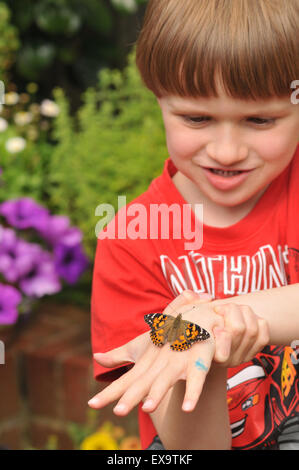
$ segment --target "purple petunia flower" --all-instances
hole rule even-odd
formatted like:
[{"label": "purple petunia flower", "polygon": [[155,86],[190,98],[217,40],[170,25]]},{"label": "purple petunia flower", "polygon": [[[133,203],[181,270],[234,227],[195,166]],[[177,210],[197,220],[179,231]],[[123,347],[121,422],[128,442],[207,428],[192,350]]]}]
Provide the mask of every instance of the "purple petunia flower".
[{"label": "purple petunia flower", "polygon": [[18,312],[17,308],[22,299],[20,292],[14,287],[8,285],[0,284],[0,324],[12,324],[16,322],[18,316]]},{"label": "purple petunia flower", "polygon": [[26,229],[31,228],[38,229],[42,229],[47,222],[49,215],[49,211],[38,204],[34,200],[30,198],[19,198],[21,199],[10,200],[3,202],[0,206],[0,215],[4,216],[7,222],[14,227],[20,229]]},{"label": "purple petunia flower", "polygon": [[55,270],[55,266],[51,255],[47,252],[41,249],[39,245],[31,244],[31,262],[27,270],[26,274],[22,275],[18,282],[21,289],[26,295],[39,298],[45,295],[50,295],[59,292],[61,288],[61,285],[59,279]]},{"label": "purple petunia flower", "polygon": [[69,246],[63,243],[60,243],[55,246],[54,250],[55,260],[55,265],[57,273],[66,281],[70,284],[74,284],[87,267],[89,263],[87,258],[83,252],[80,244]]},{"label": "purple petunia flower", "polygon": [[64,216],[57,216],[49,216],[44,226],[39,229],[39,233],[47,242],[53,246],[58,243],[63,243],[69,245],[75,245],[81,242],[82,238],[82,234],[80,230],[75,227],[70,227],[70,221],[68,217]]},{"label": "purple petunia flower", "polygon": [[31,251],[33,245],[21,239],[17,238],[16,234],[14,230],[1,227],[0,240],[0,271],[8,282],[15,283],[19,278],[23,276],[31,269],[32,261],[32,256],[35,256],[35,252]]}]

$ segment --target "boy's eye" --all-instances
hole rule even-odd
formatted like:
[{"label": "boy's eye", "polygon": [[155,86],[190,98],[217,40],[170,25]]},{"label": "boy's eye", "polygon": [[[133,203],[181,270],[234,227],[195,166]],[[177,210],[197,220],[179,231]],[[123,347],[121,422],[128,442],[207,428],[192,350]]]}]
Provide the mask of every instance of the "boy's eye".
[{"label": "boy's eye", "polygon": [[248,120],[254,124],[260,125],[261,126],[269,124],[273,124],[275,121],[275,119],[271,118],[266,118],[252,117],[248,119]]},{"label": "boy's eye", "polygon": [[183,116],[183,119],[189,123],[194,124],[200,124],[209,121],[211,118],[207,116]]}]

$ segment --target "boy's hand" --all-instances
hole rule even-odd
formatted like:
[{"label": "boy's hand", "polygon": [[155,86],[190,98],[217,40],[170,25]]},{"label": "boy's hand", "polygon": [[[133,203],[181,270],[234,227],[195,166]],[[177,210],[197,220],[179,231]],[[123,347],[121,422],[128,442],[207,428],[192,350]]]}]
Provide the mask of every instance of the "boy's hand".
[{"label": "boy's hand", "polygon": [[[153,412],[158,406],[163,398],[172,386],[180,380],[186,380],[186,390],[182,410],[191,412],[195,407],[200,395],[207,374],[215,353],[215,343],[212,331],[215,326],[223,328],[223,319],[214,312],[209,301],[210,297],[200,300],[198,295],[190,291],[185,291],[167,306],[163,313],[173,315],[173,311],[187,312],[185,317],[190,321],[198,324],[211,333],[210,339],[196,343],[188,350],[180,352],[172,351],[169,347],[169,342],[160,348],[153,345],[148,332],[141,335],[124,345],[106,353],[99,353],[94,355],[95,359],[102,365],[106,367],[114,367],[129,362],[136,363],[130,370],[112,383],[89,401],[89,406],[96,408],[101,408],[114,401],[119,400],[114,410],[115,414],[122,416],[127,414],[140,402],[147,398],[142,408],[147,412]],[[221,345],[221,339],[228,334],[223,330],[218,333],[218,340]],[[190,304],[196,304],[196,309],[191,311]]]},{"label": "boy's hand", "polygon": [[233,367],[245,362],[249,361],[269,343],[269,337],[270,339],[268,324],[265,319],[258,317],[249,306],[243,305],[239,305],[232,303],[214,306],[215,313],[223,316],[224,322],[224,329],[227,335],[223,342],[223,333],[219,341],[221,342],[222,354],[218,356],[218,336],[219,332],[217,326],[213,331],[216,343],[216,350],[214,360],[219,363],[227,367]]}]

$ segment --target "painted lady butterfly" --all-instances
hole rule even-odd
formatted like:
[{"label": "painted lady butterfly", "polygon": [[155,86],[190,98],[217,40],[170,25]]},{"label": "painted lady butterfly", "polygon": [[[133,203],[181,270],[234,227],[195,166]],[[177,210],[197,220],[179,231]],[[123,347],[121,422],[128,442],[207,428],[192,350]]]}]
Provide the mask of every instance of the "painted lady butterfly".
[{"label": "painted lady butterfly", "polygon": [[159,347],[163,346],[167,341],[171,343],[170,348],[176,351],[183,351],[189,349],[194,342],[201,341],[208,339],[210,335],[206,330],[195,324],[182,319],[182,313],[175,317],[161,313],[146,314],[144,318],[147,324],[151,327],[150,336],[153,343]]}]

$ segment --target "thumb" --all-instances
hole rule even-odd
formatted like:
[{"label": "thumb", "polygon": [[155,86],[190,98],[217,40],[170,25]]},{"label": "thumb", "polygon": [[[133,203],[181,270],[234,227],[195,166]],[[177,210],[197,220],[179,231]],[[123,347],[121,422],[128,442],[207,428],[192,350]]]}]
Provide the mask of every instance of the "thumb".
[{"label": "thumb", "polygon": [[140,335],[123,345],[117,348],[111,350],[104,353],[98,352],[93,355],[94,359],[100,364],[105,367],[109,368],[124,364],[131,363],[135,363],[136,361],[145,350],[151,342],[148,332],[147,332]]},{"label": "thumb", "polygon": [[133,362],[126,347],[128,345],[125,345],[118,348],[113,349],[104,353],[98,352],[93,355],[95,361],[102,365],[102,366],[110,368],[123,364],[130,362]]}]

